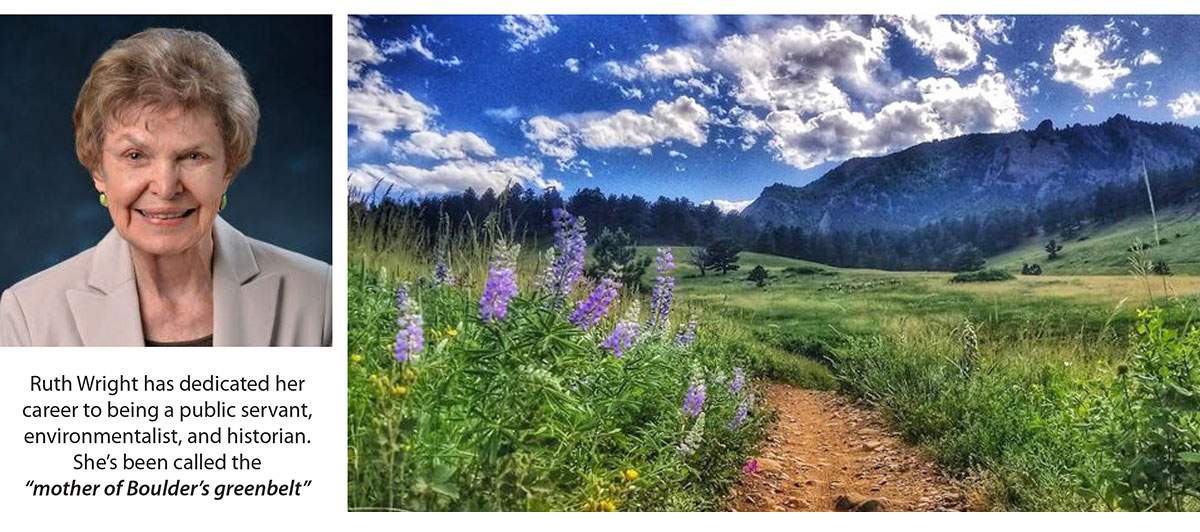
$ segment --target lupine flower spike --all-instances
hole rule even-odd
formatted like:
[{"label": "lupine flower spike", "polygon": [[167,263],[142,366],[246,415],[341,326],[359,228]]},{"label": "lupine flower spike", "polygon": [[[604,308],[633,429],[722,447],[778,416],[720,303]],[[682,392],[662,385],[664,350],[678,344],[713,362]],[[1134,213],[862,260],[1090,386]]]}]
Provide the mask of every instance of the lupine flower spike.
[{"label": "lupine flower spike", "polygon": [[680,329],[675,338],[675,344],[680,347],[686,347],[694,343],[697,326],[696,318],[692,316],[684,328]]},{"label": "lupine flower spike", "polygon": [[396,302],[398,310],[397,322],[399,329],[396,338],[394,350],[394,357],[399,362],[404,362],[408,360],[414,360],[423,350],[424,345],[423,328],[423,319],[419,312],[415,299],[410,297],[407,285],[401,285],[396,294]]},{"label": "lupine flower spike", "polygon": [[575,310],[569,319],[573,324],[586,331],[599,322],[607,313],[611,305],[618,297],[617,282],[607,276],[591,293],[587,299],[578,303]]},{"label": "lupine flower spike", "polygon": [[655,269],[658,274],[651,296],[651,309],[648,323],[650,328],[660,330],[666,327],[673,298],[673,290],[676,279],[668,273],[676,267],[669,248],[658,248],[655,260]]},{"label": "lupine flower spike", "polygon": [[554,254],[542,279],[543,283],[542,288],[550,293],[556,306],[562,303],[567,295],[573,290],[576,282],[582,276],[586,254],[586,233],[584,218],[574,216],[564,209],[553,209],[552,214],[552,224],[555,229],[554,242]]},{"label": "lupine flower spike", "polygon": [[744,370],[739,367],[733,369],[733,378],[730,384],[730,389],[731,393],[736,395],[743,389],[745,382],[745,377]]},{"label": "lupine flower spike", "polygon": [[519,252],[519,245],[506,246],[504,242],[500,241],[493,252],[493,258],[489,266],[489,272],[483,294],[479,302],[479,309],[481,318],[484,323],[503,321],[507,315],[507,310],[509,299],[517,294],[517,276],[515,270],[515,260]]}]

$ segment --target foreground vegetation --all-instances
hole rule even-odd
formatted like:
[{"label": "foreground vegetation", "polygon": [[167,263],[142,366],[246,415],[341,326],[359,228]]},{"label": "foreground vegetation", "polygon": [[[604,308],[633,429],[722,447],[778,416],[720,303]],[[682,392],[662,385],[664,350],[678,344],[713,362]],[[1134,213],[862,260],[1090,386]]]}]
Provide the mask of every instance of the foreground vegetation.
[{"label": "foreground vegetation", "polygon": [[[511,257],[516,263],[481,262],[478,250],[507,248],[495,218],[482,227],[442,239],[437,255],[426,254],[417,238],[397,239],[363,231],[352,232],[348,301],[349,315],[349,507],[356,510],[709,510],[721,508],[726,493],[761,439],[772,414],[761,407],[748,376],[767,374],[818,387],[834,385],[823,366],[766,347],[744,332],[677,307],[671,312],[669,254],[661,256],[652,299],[637,293],[604,291],[612,285],[596,281],[557,291],[545,281],[562,260],[538,260],[533,252]],[[517,277],[516,293],[500,305],[493,299],[507,269]],[[580,319],[581,309],[603,307],[595,320]]]},{"label": "foreground vegetation", "polygon": [[700,277],[694,271],[681,270],[680,297],[712,306],[725,319],[741,324],[766,344],[829,364],[844,392],[859,397],[882,410],[899,430],[951,471],[971,478],[994,508],[1024,510],[1197,509],[1200,437],[1200,335],[1191,326],[1200,280],[1192,277],[1024,276],[1012,280],[952,283],[950,274],[841,269],[771,256],[743,254],[742,269],[763,265],[771,281],[762,289],[738,275]]}]

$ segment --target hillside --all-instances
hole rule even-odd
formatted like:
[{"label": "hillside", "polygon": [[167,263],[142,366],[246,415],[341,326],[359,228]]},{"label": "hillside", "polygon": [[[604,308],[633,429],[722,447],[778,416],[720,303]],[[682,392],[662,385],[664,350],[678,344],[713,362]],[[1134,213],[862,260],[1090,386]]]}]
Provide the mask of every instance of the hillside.
[{"label": "hillside", "polygon": [[1172,124],[1156,124],[1134,121],[1117,114],[1101,124],[1056,129],[1048,119],[1035,129],[993,134],[975,134],[920,144],[890,155],[850,159],[803,188],[778,183],[767,188],[742,214],[761,224],[794,225],[809,230],[909,229],[945,218],[969,214],[980,215],[996,210],[1040,208],[1056,200],[1083,197],[1105,184],[1127,182],[1140,176],[1143,163],[1151,173],[1192,164],[1200,153],[1200,130]]},{"label": "hillside", "polygon": [[[1033,237],[1013,250],[988,258],[986,266],[1000,268],[1017,274],[1024,263],[1038,263],[1046,275],[1119,275],[1129,273],[1129,249],[1137,238],[1146,244],[1154,241],[1153,223],[1150,214],[1103,226],[1086,225],[1075,239],[1067,240],[1057,239],[1063,248],[1056,260],[1048,262],[1045,247],[1050,237]],[[1159,235],[1166,243],[1148,250],[1151,260],[1165,259],[1174,274],[1200,275],[1200,204],[1172,209],[1159,213]]]}]

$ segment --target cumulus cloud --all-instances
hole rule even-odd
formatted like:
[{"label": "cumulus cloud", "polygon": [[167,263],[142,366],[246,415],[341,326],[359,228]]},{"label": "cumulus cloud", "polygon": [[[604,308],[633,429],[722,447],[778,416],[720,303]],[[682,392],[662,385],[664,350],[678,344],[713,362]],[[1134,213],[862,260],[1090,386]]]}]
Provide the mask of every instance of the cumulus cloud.
[{"label": "cumulus cloud", "polygon": [[973,83],[964,86],[952,78],[928,78],[915,83],[916,101],[896,101],[888,104],[872,116],[847,109],[836,109],[808,118],[793,110],[774,111],[765,120],[774,134],[768,145],[779,159],[798,168],[807,169],[826,162],[855,157],[875,155],[923,142],[977,132],[1007,131],[1016,129],[1024,118],[1017,105],[1010,85],[1001,72],[980,75]]},{"label": "cumulus cloud", "polygon": [[483,138],[473,132],[451,132],[445,135],[430,131],[419,131],[414,133],[406,140],[397,144],[396,148],[399,153],[437,159],[463,159],[471,156],[492,157],[496,156],[496,150]]},{"label": "cumulus cloud", "polygon": [[670,150],[668,153],[669,157],[687,159],[688,157],[686,154],[675,150]]},{"label": "cumulus cloud", "polygon": [[722,213],[734,213],[741,212],[755,200],[734,200],[714,199],[702,203],[715,205]]},{"label": "cumulus cloud", "polygon": [[[963,22],[940,16],[911,15],[909,16],[885,16],[884,19],[896,27],[922,54],[932,57],[938,69],[949,74],[957,74],[976,65],[980,47],[974,36],[975,26],[971,21]],[[991,31],[1002,33],[1004,27],[998,27],[991,19],[985,19],[982,24]]]},{"label": "cumulus cloud", "polygon": [[719,89],[717,83],[707,84],[697,78],[690,78],[686,80],[678,79],[673,80],[673,86],[678,89],[685,90],[693,90],[705,97],[713,97],[718,95]]},{"label": "cumulus cloud", "polygon": [[496,120],[506,122],[513,122],[520,118],[520,112],[518,106],[510,106],[503,108],[488,108],[484,110],[484,114],[489,117]]},{"label": "cumulus cloud", "polygon": [[1090,96],[1113,89],[1116,80],[1127,75],[1131,72],[1120,59],[1107,60],[1102,55],[1115,49],[1120,44],[1120,38],[1111,29],[1094,34],[1078,26],[1070,26],[1064,32],[1053,48],[1052,54],[1055,71],[1053,77],[1055,81],[1073,84]]},{"label": "cumulus cloud", "polygon": [[1153,52],[1149,50],[1145,50],[1134,61],[1135,65],[1140,66],[1156,64],[1162,64],[1161,58]]},{"label": "cumulus cloud", "polygon": [[499,27],[502,31],[511,35],[509,46],[509,51],[519,51],[532,45],[539,40],[557,32],[559,28],[545,15],[506,15]]},{"label": "cumulus cloud", "polygon": [[352,169],[349,184],[352,189],[364,192],[383,192],[390,187],[392,191],[412,191],[422,194],[439,194],[472,188],[480,192],[489,188],[498,191],[515,184],[540,188],[554,187],[562,190],[562,185],[559,181],[543,177],[541,161],[525,157],[515,157],[490,161],[480,161],[468,159],[451,160],[429,169],[392,163],[384,164],[362,164]]},{"label": "cumulus cloud", "polygon": [[1138,107],[1148,108],[1158,106],[1158,101],[1156,97],[1152,95],[1147,95],[1140,99],[1137,103]]},{"label": "cumulus cloud", "polygon": [[362,69],[367,65],[379,64],[387,60],[384,55],[367,36],[363,28],[363,21],[359,17],[348,16],[348,37],[347,41],[348,63],[348,81],[358,81],[361,77]]},{"label": "cumulus cloud", "polygon": [[1192,91],[1194,92],[1182,93],[1178,97],[1167,104],[1172,113],[1172,115],[1175,119],[1188,118],[1200,115],[1200,92]]},{"label": "cumulus cloud", "polygon": [[368,143],[381,143],[385,141],[385,134],[396,130],[419,131],[427,129],[430,118],[437,113],[434,109],[417,100],[405,91],[391,88],[378,71],[368,71],[359,85],[350,88],[347,97],[348,123],[356,127],[361,139]]},{"label": "cumulus cloud", "polygon": [[722,40],[714,52],[714,60],[718,66],[731,74],[737,84],[732,93],[739,104],[776,110],[793,110],[809,113],[817,113],[849,106],[849,100],[838,84],[854,88],[868,88],[875,83],[871,74],[885,62],[886,31],[878,28],[871,29],[863,36],[835,21],[829,21],[823,27],[814,29],[801,24],[756,34],[729,36]]},{"label": "cumulus cloud", "polygon": [[673,48],[660,53],[645,54],[632,64],[625,64],[614,61],[605,62],[604,67],[612,76],[628,81],[643,79],[652,81],[667,78],[685,77],[693,74],[708,71],[707,67],[702,63],[699,50],[694,48]]},{"label": "cumulus cloud", "polygon": [[576,58],[569,58],[565,60],[564,65],[567,69],[573,73],[578,73],[580,69],[580,61]]},{"label": "cumulus cloud", "polygon": [[681,96],[672,102],[660,101],[653,106],[649,114],[642,114],[630,109],[621,110],[611,114],[600,112],[561,116],[556,118],[538,115],[526,121],[523,128],[526,138],[544,155],[558,159],[561,164],[576,157],[578,145],[597,150],[607,150],[621,148],[639,149],[641,153],[652,146],[666,141],[681,140],[695,146],[704,145],[707,139],[707,125],[710,120],[710,112],[689,96]]},{"label": "cumulus cloud", "polygon": [[404,54],[410,51],[428,60],[444,66],[451,67],[461,65],[462,61],[457,56],[453,56],[449,59],[439,58],[427,47],[426,43],[438,43],[432,33],[424,26],[420,27],[412,26],[413,34],[407,39],[392,39],[385,42],[383,48],[383,53],[387,55]]}]

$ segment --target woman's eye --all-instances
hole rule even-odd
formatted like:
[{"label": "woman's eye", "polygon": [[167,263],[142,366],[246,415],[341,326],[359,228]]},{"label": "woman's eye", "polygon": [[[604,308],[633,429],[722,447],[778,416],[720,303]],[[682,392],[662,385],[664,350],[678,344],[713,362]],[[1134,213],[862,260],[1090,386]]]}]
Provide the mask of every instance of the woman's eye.
[{"label": "woman's eye", "polygon": [[190,160],[196,161],[205,159],[207,157],[203,153],[193,152],[186,157]]},{"label": "woman's eye", "polygon": [[129,160],[133,160],[135,161],[144,159],[144,154],[137,152],[130,152],[125,155]]}]

